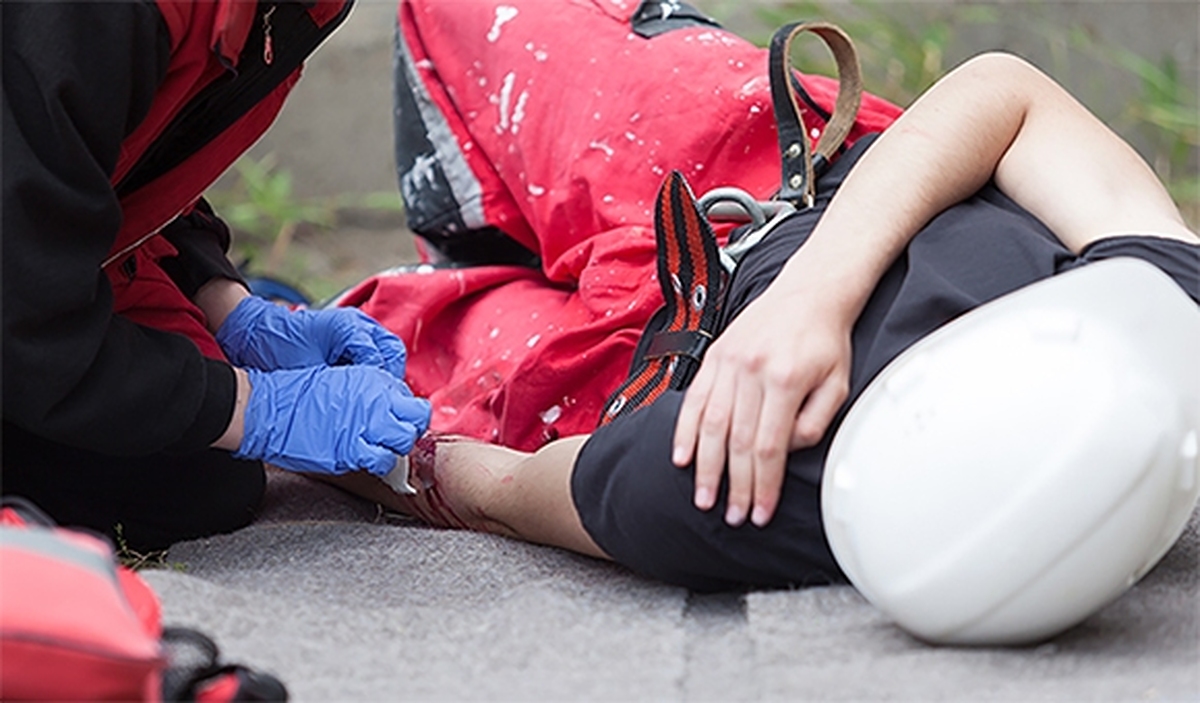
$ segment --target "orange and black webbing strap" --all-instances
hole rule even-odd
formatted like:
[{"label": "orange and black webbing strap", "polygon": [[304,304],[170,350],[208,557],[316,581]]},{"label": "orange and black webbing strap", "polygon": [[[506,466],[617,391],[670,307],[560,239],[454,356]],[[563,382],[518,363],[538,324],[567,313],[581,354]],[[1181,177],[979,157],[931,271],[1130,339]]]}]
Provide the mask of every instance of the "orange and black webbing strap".
[{"label": "orange and black webbing strap", "polygon": [[664,181],[656,203],[655,226],[658,249],[658,274],[665,301],[665,314],[657,317],[663,321],[662,329],[646,331],[653,336],[645,352],[635,365],[628,379],[609,398],[599,424],[603,425],[651,403],[669,389],[680,389],[686,386],[698,368],[704,353],[715,335],[722,304],[725,273],[721,265],[715,236],[682,174],[673,170]]}]

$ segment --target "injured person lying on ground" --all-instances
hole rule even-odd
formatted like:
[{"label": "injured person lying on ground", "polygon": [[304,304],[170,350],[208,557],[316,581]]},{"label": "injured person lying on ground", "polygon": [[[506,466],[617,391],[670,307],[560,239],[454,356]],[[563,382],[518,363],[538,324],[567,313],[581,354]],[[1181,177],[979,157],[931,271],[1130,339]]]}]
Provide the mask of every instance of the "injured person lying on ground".
[{"label": "injured person lying on ground", "polygon": [[653,402],[586,435],[556,440],[533,454],[452,436],[427,435],[411,456],[413,496],[399,496],[381,482],[361,476],[360,490],[386,505],[438,525],[489,531],[611,558],[668,581],[700,588],[827,583],[841,579],[821,532],[819,488],[823,459],[839,416],[886,362],[946,320],[1033,281],[1110,257],[1133,256],[1149,260],[1200,301],[1200,239],[1188,230],[1160,183],[1135,153],[1044,75],[1014,57],[986,54],[945,77],[874,143],[856,146],[821,177],[817,207],[795,215],[741,261],[726,301],[732,320],[714,343],[689,389],[667,392]]},{"label": "injured person lying on ground", "polygon": [[[943,78],[879,135],[864,135],[813,175],[814,199],[780,218],[766,237],[742,252],[731,273],[685,275],[664,286],[667,308],[617,363],[634,362],[630,381],[589,390],[607,401],[594,416],[595,430],[572,436],[509,434],[527,361],[489,388],[486,402],[454,406],[435,384],[455,377],[444,368],[467,368],[512,349],[485,326],[503,300],[488,295],[517,286],[508,308],[529,300],[534,272],[509,265],[481,268],[521,272],[493,290],[470,287],[469,268],[383,275],[345,296],[340,304],[360,305],[409,343],[411,384],[418,395],[433,395],[434,421],[409,458],[408,484],[394,488],[378,477],[356,473],[336,480],[347,489],[437,526],[487,531],[614,560],[648,576],[697,590],[804,586],[843,582],[847,577],[831,550],[822,521],[821,484],[832,441],[850,408],[891,360],[950,321],[1026,286],[1109,259],[1135,257],[1165,273],[1190,299],[1190,312],[1200,301],[1200,238],[1188,228],[1162,184],[1138,154],[1053,81],[1020,58],[987,53],[968,61]],[[655,195],[647,192],[663,251],[627,293],[655,276],[669,278],[698,255],[689,242],[712,236],[683,176],[674,172]],[[386,286],[425,286],[440,275],[470,288],[454,310],[460,334],[424,338],[420,323],[446,311],[425,309]],[[719,307],[707,334],[714,338],[690,380],[643,391],[698,355],[679,346],[690,332],[669,325],[703,308],[710,292]],[[554,375],[537,367],[529,392],[556,398],[583,397],[579,373],[553,387]],[[565,285],[555,279],[544,287],[547,304],[519,310],[526,317],[560,315]],[[551,280],[568,247],[536,251]],[[466,411],[494,413],[495,427],[456,425]],[[422,357],[441,358],[442,373],[421,377]],[[565,401],[540,415],[549,427],[572,405]],[[613,362],[585,355],[573,362],[583,370]],[[538,182],[548,192],[570,191],[572,183]],[[605,193],[593,191],[596,212],[604,207]],[[444,363],[447,346],[459,350],[453,364]],[[574,282],[586,288],[586,271]]]}]

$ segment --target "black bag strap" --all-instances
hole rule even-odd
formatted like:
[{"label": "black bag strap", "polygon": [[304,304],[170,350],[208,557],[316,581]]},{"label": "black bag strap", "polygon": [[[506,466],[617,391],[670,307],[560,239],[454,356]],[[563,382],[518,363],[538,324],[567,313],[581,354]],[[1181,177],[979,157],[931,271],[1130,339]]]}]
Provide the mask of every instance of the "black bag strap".
[{"label": "black bag strap", "polygon": [[[842,144],[853,126],[861,103],[862,79],[857,53],[849,36],[837,26],[826,22],[813,21],[788,24],[777,30],[771,40],[769,51],[769,77],[771,85],[773,109],[777,125],[782,164],[781,189],[776,197],[801,208],[811,205],[815,194],[814,170],[822,163],[827,164]],[[823,40],[833,54],[838,70],[839,90],[834,110],[818,140],[814,155],[802,116],[799,94],[803,89],[792,76],[790,54],[793,39],[804,32],[814,33]]]}]

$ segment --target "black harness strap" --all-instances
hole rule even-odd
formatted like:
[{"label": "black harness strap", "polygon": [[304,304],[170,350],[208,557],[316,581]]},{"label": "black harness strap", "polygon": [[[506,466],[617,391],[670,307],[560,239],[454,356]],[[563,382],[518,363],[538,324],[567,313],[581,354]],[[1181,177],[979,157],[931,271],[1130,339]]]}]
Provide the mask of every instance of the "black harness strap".
[{"label": "black harness strap", "polygon": [[[658,250],[658,273],[665,303],[642,334],[630,376],[609,398],[599,422],[601,426],[651,403],[668,390],[685,389],[699,367],[704,354],[718,332],[727,274],[721,263],[721,253],[711,226],[682,174],[674,170],[665,178],[657,199],[655,227]],[[861,80],[857,56],[848,35],[834,25],[818,22],[789,24],[776,31],[769,49],[769,77],[783,163],[782,186],[777,198],[801,208],[811,205],[815,195],[814,161],[827,165],[853,127],[861,99]],[[790,43],[795,36],[807,30],[816,33],[830,47],[839,68],[839,91],[833,114],[817,142],[815,158],[801,114],[796,84],[790,67]]]}]

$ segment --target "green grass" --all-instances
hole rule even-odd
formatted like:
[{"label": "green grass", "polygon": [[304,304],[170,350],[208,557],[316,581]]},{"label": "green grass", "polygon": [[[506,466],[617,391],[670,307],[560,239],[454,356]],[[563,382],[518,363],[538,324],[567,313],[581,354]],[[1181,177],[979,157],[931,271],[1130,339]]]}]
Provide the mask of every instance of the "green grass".
[{"label": "green grass", "polygon": [[123,533],[123,525],[118,523],[114,527],[116,542],[116,559],[121,565],[133,570],[166,569],[182,572],[188,570],[185,563],[168,561],[168,550],[157,550],[146,552],[140,552],[129,547]]}]

